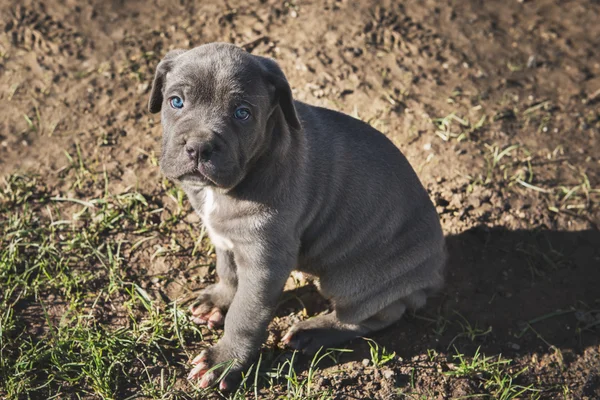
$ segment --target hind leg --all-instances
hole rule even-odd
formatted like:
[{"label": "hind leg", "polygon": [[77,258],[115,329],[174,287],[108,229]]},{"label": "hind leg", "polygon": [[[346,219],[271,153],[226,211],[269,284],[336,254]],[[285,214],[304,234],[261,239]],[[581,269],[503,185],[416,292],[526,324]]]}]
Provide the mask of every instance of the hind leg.
[{"label": "hind leg", "polygon": [[414,302],[407,298],[398,300],[364,321],[356,322],[341,321],[338,317],[335,311],[322,315],[294,324],[288,332],[281,340],[290,347],[311,354],[319,350],[321,347],[328,348],[336,346],[354,338],[368,334],[382,329],[390,325],[399,320],[406,310],[407,306],[412,306]]}]

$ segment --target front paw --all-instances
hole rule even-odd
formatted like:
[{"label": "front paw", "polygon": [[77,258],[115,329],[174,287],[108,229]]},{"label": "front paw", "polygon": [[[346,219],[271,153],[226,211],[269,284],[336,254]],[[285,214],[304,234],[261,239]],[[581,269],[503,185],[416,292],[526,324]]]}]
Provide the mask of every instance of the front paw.
[{"label": "front paw", "polygon": [[204,350],[197,356],[191,362],[194,366],[188,375],[188,380],[196,379],[200,379],[199,385],[202,389],[214,385],[220,378],[219,387],[220,390],[228,390],[232,388],[234,384],[239,378],[243,365],[240,361],[233,358],[228,352],[223,350],[218,344],[210,348]]},{"label": "front paw", "polygon": [[215,284],[208,287],[202,291],[194,302],[189,308],[192,315],[192,321],[197,324],[206,325],[211,329],[224,325],[224,315],[231,302],[230,296],[228,295],[228,291],[217,284]]}]

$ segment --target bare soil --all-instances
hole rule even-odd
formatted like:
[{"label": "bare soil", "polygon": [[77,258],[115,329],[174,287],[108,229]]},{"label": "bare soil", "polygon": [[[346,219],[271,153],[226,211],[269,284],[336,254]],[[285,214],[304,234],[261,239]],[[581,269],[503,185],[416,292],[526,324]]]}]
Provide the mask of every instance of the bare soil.
[{"label": "bare soil", "polygon": [[[174,208],[156,163],[161,138],[160,117],[147,112],[148,91],[156,64],[167,51],[220,40],[244,46],[248,51],[277,59],[289,79],[297,99],[346,112],[369,123],[386,134],[408,157],[435,203],[447,236],[450,256],[447,287],[420,312],[373,336],[374,341],[399,356],[380,369],[364,364],[370,349],[363,339],[349,344],[352,350],[317,378],[318,387],[331,388],[335,398],[455,398],[486,393],[477,377],[451,377],[457,352],[473,356],[476,351],[512,358],[519,384],[542,388],[541,398],[600,399],[600,142],[600,2],[594,0],[484,1],[342,1],[151,1],[0,0],[0,177],[16,173],[37,174],[54,195],[86,200],[103,195],[105,175],[114,194],[134,188],[165,208]],[[159,291],[170,300],[187,296],[215,278],[208,254],[197,256],[187,228],[201,229],[186,201],[186,220],[171,237],[154,237],[127,261],[132,274],[147,291]],[[89,168],[98,171],[98,184],[75,188],[62,174],[69,161],[65,154],[80,154]],[[282,307],[271,328],[270,346],[275,349],[277,339],[300,314],[296,304]],[[326,307],[309,288],[299,294],[313,313]],[[177,239],[181,251],[162,257],[152,257],[155,248]],[[182,387],[186,387],[184,368],[179,367]]]}]

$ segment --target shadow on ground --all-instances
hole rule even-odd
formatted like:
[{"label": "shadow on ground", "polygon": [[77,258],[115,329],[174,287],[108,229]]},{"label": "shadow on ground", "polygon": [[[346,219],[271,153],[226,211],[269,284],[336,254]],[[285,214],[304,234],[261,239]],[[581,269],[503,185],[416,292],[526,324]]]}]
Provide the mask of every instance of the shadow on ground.
[{"label": "shadow on ground", "polygon": [[[450,361],[457,352],[472,355],[478,350],[485,354],[499,354],[512,359],[550,356],[557,357],[567,365],[587,348],[599,344],[600,338],[600,232],[593,230],[562,232],[543,229],[513,231],[502,228],[480,226],[446,238],[450,255],[446,288],[423,309],[414,314],[406,315],[399,323],[371,336],[379,345],[396,354],[407,364],[433,352],[446,355]],[[369,347],[365,340],[357,339],[348,345],[354,352],[341,355],[341,361],[359,361],[369,357]],[[297,295],[303,301],[311,313],[323,310],[323,303],[316,299],[316,289],[303,288]],[[587,378],[589,382],[596,383],[587,389],[594,394],[600,390],[600,371]],[[398,387],[408,385],[410,377],[400,374],[395,382]]]}]

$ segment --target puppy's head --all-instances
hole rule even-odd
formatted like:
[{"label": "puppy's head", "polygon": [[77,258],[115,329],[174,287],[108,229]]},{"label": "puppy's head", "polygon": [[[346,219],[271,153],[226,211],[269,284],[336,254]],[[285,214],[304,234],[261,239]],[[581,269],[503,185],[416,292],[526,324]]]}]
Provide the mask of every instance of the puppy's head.
[{"label": "puppy's head", "polygon": [[243,179],[255,158],[264,151],[272,140],[273,124],[269,122],[277,113],[292,132],[300,129],[289,85],[283,73],[273,60],[252,55],[233,45],[220,43],[212,43],[189,50],[172,50],[158,65],[150,95],[149,110],[153,113],[161,112],[163,128],[163,145],[160,165],[163,172],[169,178],[191,186],[213,186],[230,190]]}]

